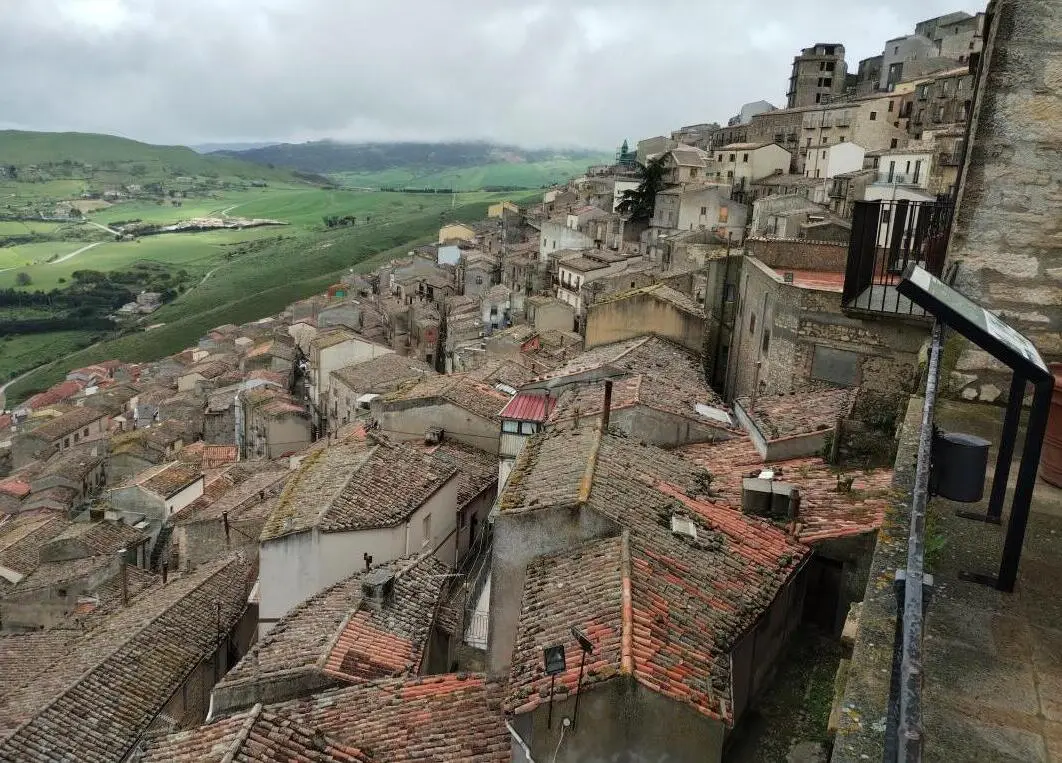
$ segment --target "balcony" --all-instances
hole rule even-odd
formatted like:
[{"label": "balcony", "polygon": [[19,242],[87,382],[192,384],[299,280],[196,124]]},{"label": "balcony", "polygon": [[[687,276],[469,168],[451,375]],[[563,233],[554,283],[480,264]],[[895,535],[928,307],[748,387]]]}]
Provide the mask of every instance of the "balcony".
[{"label": "balcony", "polygon": [[917,263],[937,277],[942,276],[953,209],[951,201],[916,202],[899,199],[895,201],[855,201],[841,304],[847,310],[922,318],[927,316],[923,310],[898,293],[895,287],[908,264]]}]

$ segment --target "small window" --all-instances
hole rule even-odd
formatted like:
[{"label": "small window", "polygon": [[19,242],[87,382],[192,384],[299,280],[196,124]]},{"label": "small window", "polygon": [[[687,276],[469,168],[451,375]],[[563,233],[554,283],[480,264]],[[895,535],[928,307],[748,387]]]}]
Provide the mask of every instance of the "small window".
[{"label": "small window", "polygon": [[734,302],[736,298],[736,284],[726,284],[724,291],[724,298],[725,302]]},{"label": "small window", "polygon": [[719,208],[719,222],[724,223],[728,223],[728,216],[729,208],[724,206]]},{"label": "small window", "polygon": [[822,87],[824,83],[824,80],[821,76],[817,81],[817,86]]},{"label": "small window", "polygon": [[832,85],[832,78],[827,77],[823,79],[822,85],[825,87],[831,87]]},{"label": "small window", "polygon": [[890,149],[894,149],[898,147],[898,139],[896,138],[892,138],[890,142]]},{"label": "small window", "polygon": [[765,330],[763,335],[762,346],[762,354],[767,354],[769,349],[770,339],[770,330]]},{"label": "small window", "polygon": [[520,422],[520,433],[525,435],[529,435],[534,434],[537,430],[537,425],[533,422]]},{"label": "small window", "polygon": [[730,154],[729,157],[729,162],[735,162],[736,160],[736,154]]},{"label": "small window", "polygon": [[826,71],[832,72],[835,71],[835,62],[830,61],[832,62],[826,62],[825,68],[825,72]]},{"label": "small window", "polygon": [[827,158],[827,151],[824,150],[822,153],[822,157],[823,159]]},{"label": "small window", "polygon": [[483,282],[483,277],[478,275],[475,278],[475,283],[480,286]]},{"label": "small window", "polygon": [[823,136],[821,140],[821,143],[824,145],[828,144],[828,138],[827,136]]},{"label": "small window", "polygon": [[745,153],[744,155],[743,153],[743,162],[746,163],[749,161],[749,154]]},{"label": "small window", "polygon": [[723,154],[719,154],[718,157],[718,161],[721,162],[723,161]]},{"label": "small window", "polygon": [[815,95],[815,103],[817,104],[821,102],[821,94],[817,93]]},{"label": "small window", "polygon": [[508,433],[517,433],[519,430],[519,422],[511,420],[506,419],[502,421],[502,431]]},{"label": "small window", "polygon": [[755,331],[756,321],[756,316],[754,312],[750,314],[750,322],[749,329],[750,333]]},{"label": "small window", "polygon": [[70,439],[71,438],[67,437],[64,440],[64,447],[69,447],[70,445]]},{"label": "small window", "polygon": [[80,437],[79,433],[75,433],[74,436],[74,442],[75,444],[79,442],[80,438]]},{"label": "small window", "polygon": [[707,212],[707,207],[703,205],[700,209],[700,215],[704,216]]},{"label": "small window", "polygon": [[877,112],[875,111],[871,111],[869,117],[870,121],[876,121],[877,116]]},{"label": "small window", "polygon": [[891,99],[888,103],[888,112],[893,112],[894,110],[894,103]]},{"label": "small window", "polygon": [[422,518],[422,532],[423,536],[422,545],[427,545],[431,537],[431,514],[429,513]]}]

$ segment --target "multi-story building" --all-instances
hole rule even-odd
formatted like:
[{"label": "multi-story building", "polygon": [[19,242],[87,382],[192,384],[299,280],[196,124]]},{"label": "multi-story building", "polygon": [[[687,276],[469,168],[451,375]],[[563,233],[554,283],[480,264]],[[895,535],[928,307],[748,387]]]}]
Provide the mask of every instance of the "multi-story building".
[{"label": "multi-story building", "polygon": [[854,142],[869,151],[901,147],[907,142],[906,121],[899,113],[900,97],[883,94],[876,96],[868,96],[804,111],[802,118],[802,135],[800,167],[803,173],[809,152],[844,142]]},{"label": "multi-story building", "polygon": [[800,54],[794,57],[787,95],[787,107],[791,108],[828,102],[833,98],[844,93],[847,70],[844,58],[844,46],[837,43],[818,43],[813,46],[803,49]]}]

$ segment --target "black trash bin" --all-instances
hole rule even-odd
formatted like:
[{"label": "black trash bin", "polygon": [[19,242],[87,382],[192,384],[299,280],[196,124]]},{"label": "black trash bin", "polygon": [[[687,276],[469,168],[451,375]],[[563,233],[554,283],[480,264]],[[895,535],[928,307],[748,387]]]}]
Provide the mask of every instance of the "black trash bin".
[{"label": "black trash bin", "polygon": [[990,441],[970,434],[954,432],[937,432],[933,442],[930,493],[953,501],[971,503],[980,501],[983,497],[987,470]]}]

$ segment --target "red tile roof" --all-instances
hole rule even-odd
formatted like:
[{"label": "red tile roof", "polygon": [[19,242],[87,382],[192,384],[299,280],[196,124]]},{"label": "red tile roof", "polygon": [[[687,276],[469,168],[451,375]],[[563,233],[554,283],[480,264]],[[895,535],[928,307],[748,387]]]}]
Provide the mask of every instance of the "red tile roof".
[{"label": "red tile roof", "polygon": [[477,674],[446,674],[415,678],[390,680],[326,691],[312,697],[272,706],[278,714],[294,722],[317,728],[326,735],[358,749],[368,750],[376,760],[397,763],[427,762],[434,763],[506,763],[511,760],[511,739],[505,727],[501,708],[502,687]]},{"label": "red tile roof", "polygon": [[807,390],[786,394],[757,397],[754,405],[749,397],[738,398],[738,402],[750,417],[764,438],[769,441],[810,434],[834,428],[839,418],[846,417],[850,414],[855,398],[855,390],[839,388],[826,388],[817,390]]},{"label": "red tile roof", "polygon": [[142,763],[292,763],[372,763],[372,759],[362,751],[347,746],[321,735],[317,729],[303,726],[264,708],[259,704],[250,711],[225,718],[197,728],[168,735],[162,734],[149,738]]},{"label": "red tile roof", "polygon": [[[649,689],[686,704],[706,715],[731,722],[729,654],[798,570],[811,551],[771,523],[714,504],[704,493],[703,472],[691,463],[663,450],[587,429],[557,430],[531,439],[517,460],[499,504],[503,513],[536,512],[549,509],[589,511],[614,523],[617,535],[626,530],[630,536],[619,552],[620,586],[624,610],[620,616],[622,647],[619,669]],[[538,594],[526,588],[519,634],[551,627],[540,614],[555,610],[559,617],[599,627],[604,592],[583,593],[589,581],[574,573],[553,575],[554,588],[542,588],[550,598],[564,597],[566,604],[536,607]],[[522,662],[513,661],[513,686],[536,686],[543,671],[540,653],[532,659],[528,650]],[[698,536],[693,539],[671,532],[671,519],[678,514],[694,525]],[[535,697],[509,697],[509,709],[527,710],[536,703]],[[594,561],[600,575],[616,585],[611,561]],[[616,547],[598,546],[595,553],[616,552]],[[568,593],[556,593],[559,582]]]},{"label": "red tile roof", "polygon": [[82,390],[85,386],[84,382],[73,380],[67,380],[54,385],[44,392],[31,396],[24,405],[32,410],[37,410],[62,401],[68,399]]},{"label": "red tile roof", "polygon": [[511,399],[498,415],[502,418],[530,421],[545,422],[556,405],[556,398],[540,392],[521,392]]},{"label": "red tile roof", "polygon": [[21,498],[30,493],[30,483],[16,478],[11,478],[0,481],[0,493],[4,493],[19,498]]},{"label": "red tile roof", "polygon": [[[792,459],[765,464],[746,435],[720,444],[707,443],[680,447],[676,453],[707,470],[712,475],[711,486],[712,500],[717,505],[727,507],[736,513],[741,511],[742,478],[759,474],[764,467],[774,471],[774,478],[798,487],[801,497],[798,520],[787,529],[804,543],[812,544],[824,540],[872,532],[880,527],[888,504],[893,498],[892,469],[848,472],[842,475],[818,457]],[[853,478],[852,490],[844,492],[837,490],[840,476]]]}]

